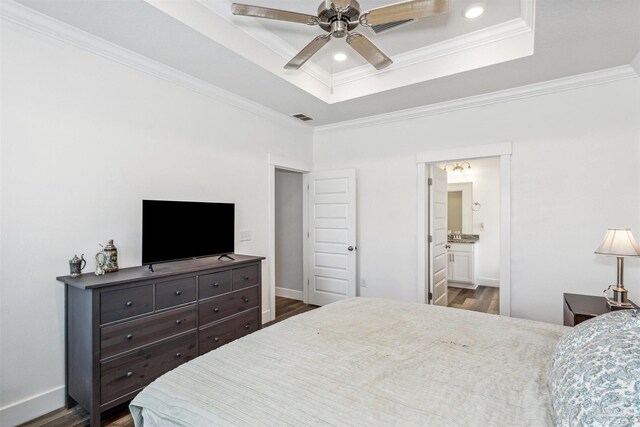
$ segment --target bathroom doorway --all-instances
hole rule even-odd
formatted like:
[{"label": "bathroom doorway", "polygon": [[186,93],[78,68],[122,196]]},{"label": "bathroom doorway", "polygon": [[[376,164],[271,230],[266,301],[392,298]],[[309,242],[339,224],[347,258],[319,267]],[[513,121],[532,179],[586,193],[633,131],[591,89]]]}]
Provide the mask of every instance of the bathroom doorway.
[{"label": "bathroom doorway", "polygon": [[447,172],[447,243],[445,247],[447,255],[447,306],[457,308],[499,315],[500,300],[500,157],[495,157],[475,159],[465,159],[453,162],[441,163],[433,165]]},{"label": "bathroom doorway", "polygon": [[[418,153],[417,158],[419,174],[419,208],[418,217],[422,224],[418,241],[419,263],[419,290],[424,293],[424,302],[455,308],[510,315],[510,165],[511,143],[502,143],[491,145]],[[446,299],[443,291],[446,286]]]}]

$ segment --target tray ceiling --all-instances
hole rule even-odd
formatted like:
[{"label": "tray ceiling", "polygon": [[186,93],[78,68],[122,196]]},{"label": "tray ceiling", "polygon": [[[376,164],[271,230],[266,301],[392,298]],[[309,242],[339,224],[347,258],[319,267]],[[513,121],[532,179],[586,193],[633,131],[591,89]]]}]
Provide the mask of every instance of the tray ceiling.
[{"label": "tray ceiling", "polygon": [[[224,45],[154,6],[141,0],[2,0],[0,10],[5,18],[31,28],[40,26],[38,32],[60,31],[60,39],[78,39],[70,43],[99,54],[118,51],[125,58],[135,58],[136,63],[147,63],[151,74],[158,75],[153,70],[166,69],[168,73],[191,82],[195,86],[223,90],[287,116],[302,113],[312,118],[306,125],[320,126],[440,105],[538,83],[629,65],[640,50],[640,3],[636,0],[535,0],[535,39],[534,54],[452,74],[452,67],[443,65],[434,46],[446,50],[448,41],[456,42],[457,36],[444,41],[433,40],[425,49],[431,49],[433,56],[425,65],[426,70],[413,72],[410,66],[395,68],[397,74],[389,81],[385,73],[356,81],[353,90],[359,90],[358,85],[363,85],[372,93],[331,103],[310,93],[310,88],[322,93],[327,87],[323,80],[309,75],[310,71],[283,76],[282,66],[291,58],[274,54],[236,24],[224,19],[201,2],[167,0],[168,4],[189,4],[203,8],[202,20],[218,18],[222,24],[213,28],[220,32],[219,37],[228,36],[229,28],[245,35],[259,57],[250,59],[243,53]],[[507,49],[495,45],[472,56],[468,50],[461,58],[484,61],[504,54]],[[301,43],[303,36],[289,26],[277,31],[291,31],[295,37],[289,38],[260,24],[264,31],[289,43]],[[410,80],[441,71],[443,76],[410,84]],[[383,35],[399,39],[395,32],[415,30],[406,26]],[[466,34],[477,34],[503,24],[495,24]],[[405,53],[397,53],[393,58],[397,66]],[[501,4],[522,4],[517,0],[501,0]],[[302,10],[306,9],[307,0],[299,0]],[[363,9],[369,9],[368,3],[362,0]],[[274,0],[268,4],[279,5],[280,1]],[[377,42],[384,36],[371,37]],[[450,0],[455,7],[459,0]],[[322,63],[316,66],[323,73]],[[406,85],[392,87],[399,82]],[[636,70],[640,60],[636,58]]]},{"label": "tray ceiling", "polygon": [[[358,27],[395,62],[385,70],[377,71],[356,54],[342,39],[334,39],[298,71],[286,70],[282,66],[316,36],[325,33],[317,27],[245,17],[233,16],[230,11],[231,2],[224,0],[183,0],[178,2],[163,0],[144,0],[150,4],[186,25],[328,104],[339,102],[520,58],[533,54],[535,0],[487,0],[483,2],[486,13],[472,21],[462,16],[467,7],[478,2],[467,0],[451,0],[449,13],[424,19],[377,35],[368,27]],[[314,14],[320,3],[316,0],[249,0],[252,4]],[[383,0],[363,0],[360,5],[364,11],[391,3]],[[347,53],[347,60],[341,63],[332,59],[335,52]]]}]

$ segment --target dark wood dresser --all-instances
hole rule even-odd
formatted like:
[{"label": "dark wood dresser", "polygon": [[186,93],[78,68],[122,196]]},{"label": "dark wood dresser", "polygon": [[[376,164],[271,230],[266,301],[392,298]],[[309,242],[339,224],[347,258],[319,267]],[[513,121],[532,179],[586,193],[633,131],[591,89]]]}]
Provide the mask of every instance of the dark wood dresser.
[{"label": "dark wood dresser", "polygon": [[[628,309],[623,307],[610,307],[607,302],[606,298],[602,296],[597,296],[563,293],[563,314],[565,326],[575,326],[585,321],[595,317],[612,311]],[[628,308],[639,308],[629,300],[633,307]]]},{"label": "dark wood dresser", "polygon": [[79,404],[91,413],[91,426],[99,426],[101,413],[115,406],[130,400],[145,386],[164,373],[196,357],[261,328],[261,262],[264,257],[233,255],[235,260],[219,260],[215,257],[153,265],[156,272],[151,272],[145,267],[126,268],[99,277],[91,273],[76,277],[64,276],[56,278],[65,284],[66,374],[66,408]]}]

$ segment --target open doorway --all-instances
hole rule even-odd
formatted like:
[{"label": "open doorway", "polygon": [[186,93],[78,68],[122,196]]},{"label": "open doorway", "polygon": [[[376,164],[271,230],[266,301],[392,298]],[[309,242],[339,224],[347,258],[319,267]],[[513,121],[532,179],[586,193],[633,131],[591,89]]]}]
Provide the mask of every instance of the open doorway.
[{"label": "open doorway", "polygon": [[[442,283],[447,284],[449,276],[448,268],[449,258],[448,249],[448,214],[446,206],[448,199],[447,189],[448,181],[447,173],[436,165],[452,163],[455,168],[456,162],[460,163],[466,161],[473,162],[480,159],[497,158],[499,163],[499,251],[498,302],[500,315],[511,316],[510,294],[511,282],[511,141],[492,144],[450,148],[416,153],[416,161],[418,168],[418,184],[417,188],[418,210],[418,233],[417,237],[418,257],[418,300],[427,303],[448,306],[448,291],[444,293]],[[438,194],[438,203],[434,203],[433,197]],[[438,215],[433,214],[437,208]],[[462,217],[461,224],[465,221]],[[438,187],[439,192],[434,191]]]},{"label": "open doorway", "polygon": [[304,250],[303,246],[304,238],[304,175],[300,172],[275,168],[275,236],[275,255],[274,259],[275,273],[276,320],[292,316],[308,309],[307,305],[303,303],[304,297]]},{"label": "open doorway", "polygon": [[445,247],[447,260],[447,306],[457,308],[499,315],[500,298],[500,157],[462,160],[448,163],[440,163],[433,165],[447,172],[447,243]]},{"label": "open doorway", "polygon": [[276,156],[270,154],[268,158],[269,208],[268,271],[269,283],[263,290],[263,301],[268,301],[269,308],[262,313],[263,324],[278,321],[307,310],[356,295],[356,228],[356,169],[348,169],[312,172],[309,164]]}]

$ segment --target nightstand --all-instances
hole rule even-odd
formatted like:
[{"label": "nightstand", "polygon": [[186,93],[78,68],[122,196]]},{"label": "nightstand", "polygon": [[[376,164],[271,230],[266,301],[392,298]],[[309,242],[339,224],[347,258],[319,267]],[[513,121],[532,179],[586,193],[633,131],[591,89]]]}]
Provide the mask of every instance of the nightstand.
[{"label": "nightstand", "polygon": [[[627,309],[619,307],[610,307],[607,302],[605,297],[565,293],[563,294],[564,308],[564,326],[575,326],[591,318],[616,310]],[[634,306],[631,308],[639,308],[632,301],[628,301]]]}]

